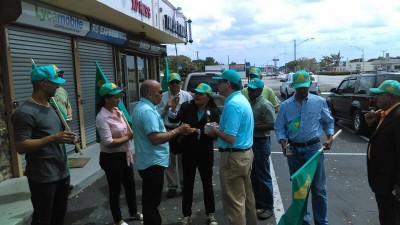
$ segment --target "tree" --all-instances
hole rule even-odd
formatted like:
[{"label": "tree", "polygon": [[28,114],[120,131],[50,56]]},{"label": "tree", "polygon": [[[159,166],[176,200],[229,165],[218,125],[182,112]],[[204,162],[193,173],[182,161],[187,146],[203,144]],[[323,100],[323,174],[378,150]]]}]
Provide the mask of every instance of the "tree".
[{"label": "tree", "polygon": [[206,57],[205,61],[205,65],[218,65],[221,64],[216,61],[215,60],[213,57]]}]

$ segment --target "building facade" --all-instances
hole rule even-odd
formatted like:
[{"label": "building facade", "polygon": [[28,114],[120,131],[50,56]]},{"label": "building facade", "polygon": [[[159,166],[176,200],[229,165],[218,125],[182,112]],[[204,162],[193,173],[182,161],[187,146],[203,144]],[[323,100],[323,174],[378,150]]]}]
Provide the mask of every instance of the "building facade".
[{"label": "building facade", "polygon": [[[124,102],[129,112],[140,98],[139,89],[142,82],[147,79],[153,79],[160,80],[159,69],[160,60],[166,56],[166,48],[164,44],[192,42],[190,33],[190,24],[179,7],[175,7],[166,0],[133,0],[129,1],[121,0],[43,0],[39,1],[29,0],[16,0],[12,1],[0,0],[0,81],[0,104],[1,108],[0,123],[0,181],[13,177],[22,176],[24,168],[24,157],[18,154],[14,149],[11,116],[13,111],[21,104],[28,99],[32,92],[32,86],[30,82],[31,58],[38,66],[50,64],[55,64],[65,71],[64,78],[68,81],[63,87],[67,90],[73,110],[73,120],[69,125],[72,131],[80,136],[82,148],[95,143],[95,84],[96,70],[95,61],[98,63],[109,81],[115,83],[126,91]],[[73,146],[69,146],[68,150],[72,151]]]}]

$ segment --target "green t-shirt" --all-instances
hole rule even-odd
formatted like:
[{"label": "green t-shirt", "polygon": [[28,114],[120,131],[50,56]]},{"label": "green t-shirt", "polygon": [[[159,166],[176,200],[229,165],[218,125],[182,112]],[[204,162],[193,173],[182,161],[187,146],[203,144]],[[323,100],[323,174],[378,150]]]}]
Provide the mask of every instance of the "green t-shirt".
[{"label": "green t-shirt", "polygon": [[[275,109],[277,107],[279,106],[279,102],[276,97],[275,94],[271,88],[264,86],[263,90],[261,95],[266,99],[270,101]],[[247,99],[249,99],[248,92],[248,88],[243,88],[241,92]]]}]

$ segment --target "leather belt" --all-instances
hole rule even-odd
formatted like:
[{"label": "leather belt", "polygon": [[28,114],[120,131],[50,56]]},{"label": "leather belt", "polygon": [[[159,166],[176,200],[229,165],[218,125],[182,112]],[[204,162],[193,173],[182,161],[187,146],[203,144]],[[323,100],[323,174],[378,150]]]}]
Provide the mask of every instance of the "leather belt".
[{"label": "leather belt", "polygon": [[244,149],[236,148],[219,148],[219,152],[244,152],[250,150],[251,148]]},{"label": "leather belt", "polygon": [[300,143],[296,142],[291,141],[293,140],[288,140],[289,144],[290,144],[295,147],[306,147],[320,142],[320,139],[319,138],[315,138],[313,139],[312,139],[308,141]]}]

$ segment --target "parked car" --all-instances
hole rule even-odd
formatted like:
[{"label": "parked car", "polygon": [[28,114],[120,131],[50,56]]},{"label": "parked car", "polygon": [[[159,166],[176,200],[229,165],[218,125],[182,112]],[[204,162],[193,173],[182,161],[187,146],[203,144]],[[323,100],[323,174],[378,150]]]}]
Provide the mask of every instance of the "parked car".
[{"label": "parked car", "polygon": [[[293,77],[294,73],[288,73],[285,78],[280,80],[282,83],[280,87],[280,94],[281,96],[286,98],[287,99],[293,95],[294,95],[295,91],[294,87],[293,86]],[[318,82],[316,80],[314,76],[310,75],[311,84],[309,90],[309,92],[313,94],[318,95],[319,90],[318,86]]]},{"label": "parked car", "polygon": [[364,119],[364,114],[372,109],[377,110],[376,99],[374,95],[370,93],[369,89],[377,87],[384,81],[390,79],[400,81],[400,73],[377,73],[373,74],[360,74],[352,75],[343,79],[337,88],[330,89],[331,94],[327,96],[326,100],[328,105],[335,120],[335,121],[340,120],[351,122],[353,130],[358,134],[367,134],[367,125]]},{"label": "parked car", "polygon": [[[198,84],[203,83],[210,85],[212,89],[215,94],[213,94],[214,99],[216,104],[220,109],[222,113],[222,111],[224,107],[225,97],[221,95],[218,94],[218,81],[214,79],[211,77],[218,76],[222,73],[219,72],[197,72],[193,73],[190,73],[186,78],[181,89],[186,91],[191,92],[191,90],[196,88]],[[193,93],[190,94],[194,95]]]}]

